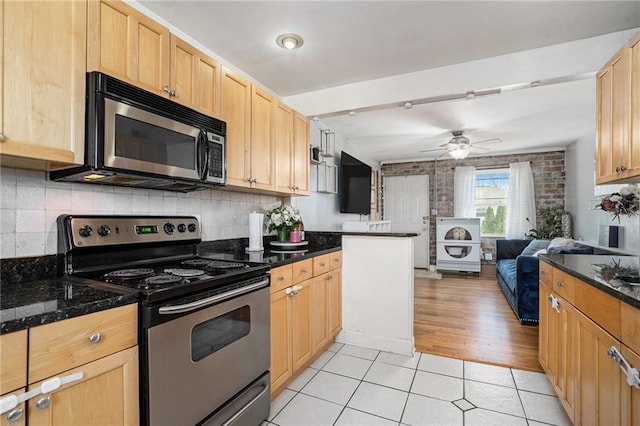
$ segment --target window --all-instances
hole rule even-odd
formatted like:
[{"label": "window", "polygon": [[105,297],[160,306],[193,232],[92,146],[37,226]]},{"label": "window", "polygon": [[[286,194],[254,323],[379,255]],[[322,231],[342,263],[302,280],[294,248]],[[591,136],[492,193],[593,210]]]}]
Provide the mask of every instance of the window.
[{"label": "window", "polygon": [[475,183],[475,216],[481,219],[481,236],[505,236],[505,231],[507,200],[507,193],[509,182],[509,169],[493,169],[489,170],[476,170]]}]

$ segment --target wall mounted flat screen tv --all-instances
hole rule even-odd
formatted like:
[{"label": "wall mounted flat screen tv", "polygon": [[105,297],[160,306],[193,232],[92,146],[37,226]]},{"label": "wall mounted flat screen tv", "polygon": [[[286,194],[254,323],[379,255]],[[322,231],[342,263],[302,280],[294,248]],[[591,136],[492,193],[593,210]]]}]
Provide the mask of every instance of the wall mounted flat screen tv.
[{"label": "wall mounted flat screen tv", "polygon": [[340,213],[370,214],[371,196],[371,176],[372,168],[368,165],[343,151],[342,150],[340,166]]}]

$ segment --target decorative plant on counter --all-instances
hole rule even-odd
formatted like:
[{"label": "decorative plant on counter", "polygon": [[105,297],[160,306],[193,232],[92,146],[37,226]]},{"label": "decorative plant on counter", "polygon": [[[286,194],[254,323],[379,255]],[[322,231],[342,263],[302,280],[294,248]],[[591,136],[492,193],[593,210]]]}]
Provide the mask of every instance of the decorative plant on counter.
[{"label": "decorative plant on counter", "polygon": [[[552,239],[558,237],[565,237],[570,238],[570,235],[565,235],[566,233],[563,227],[563,216],[569,215],[568,212],[559,207],[548,207],[540,211],[543,220],[539,228],[532,228],[524,235],[527,237],[532,237],[536,239]],[[526,221],[535,227],[527,217]]]},{"label": "decorative plant on counter", "polygon": [[296,229],[298,225],[301,221],[301,217],[298,209],[289,205],[281,205],[265,212],[265,215],[269,223],[268,230],[277,232],[277,239],[280,241],[284,241],[288,240],[289,234],[292,230]]},{"label": "decorative plant on counter", "polygon": [[617,219],[620,223],[620,216],[634,216],[640,214],[640,188],[635,185],[628,185],[623,187],[617,192],[607,195],[601,199],[601,202],[594,208],[613,213],[612,214],[612,220]]}]

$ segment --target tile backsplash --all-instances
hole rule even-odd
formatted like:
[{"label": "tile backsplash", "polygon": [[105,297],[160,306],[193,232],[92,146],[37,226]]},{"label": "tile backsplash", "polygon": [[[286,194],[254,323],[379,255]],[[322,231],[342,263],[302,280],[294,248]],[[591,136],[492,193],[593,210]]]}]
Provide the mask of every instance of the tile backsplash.
[{"label": "tile backsplash", "polygon": [[163,191],[112,187],[108,186],[54,182],[47,180],[45,172],[1,167],[0,172],[0,224],[0,257],[5,258],[53,254],[57,253],[57,237],[56,218],[61,214],[154,215],[192,215],[198,217],[201,223],[204,241],[248,236],[248,214],[254,211],[261,212],[282,200],[275,196],[250,194],[218,189],[198,191],[186,194]]}]

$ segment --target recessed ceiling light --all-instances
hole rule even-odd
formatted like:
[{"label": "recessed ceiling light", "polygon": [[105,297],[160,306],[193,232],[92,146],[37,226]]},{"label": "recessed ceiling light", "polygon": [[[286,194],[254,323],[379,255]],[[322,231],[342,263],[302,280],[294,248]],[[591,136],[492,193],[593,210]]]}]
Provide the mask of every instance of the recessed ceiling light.
[{"label": "recessed ceiling light", "polygon": [[280,47],[290,50],[298,48],[302,46],[304,42],[302,38],[299,35],[290,33],[291,34],[283,34],[277,37],[276,42]]},{"label": "recessed ceiling light", "polygon": [[352,117],[355,116],[356,116],[356,112],[355,111],[351,111],[347,114]]},{"label": "recessed ceiling light", "polygon": [[405,103],[404,106],[405,109],[411,109],[413,106],[412,102],[409,101]]}]

